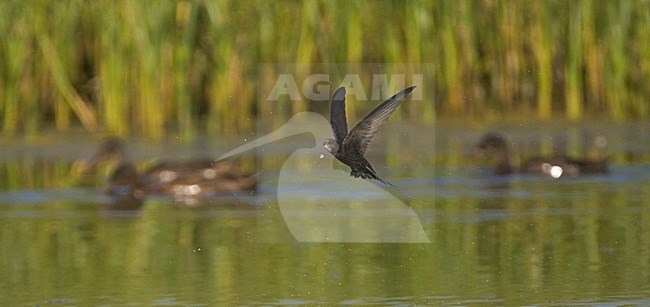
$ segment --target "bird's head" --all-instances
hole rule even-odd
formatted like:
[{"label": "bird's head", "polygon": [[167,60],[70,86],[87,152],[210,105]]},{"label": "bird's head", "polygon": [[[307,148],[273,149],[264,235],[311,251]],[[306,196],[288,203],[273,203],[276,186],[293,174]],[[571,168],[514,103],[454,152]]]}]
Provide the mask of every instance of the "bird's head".
[{"label": "bird's head", "polygon": [[322,152],[322,149],[317,145],[316,140],[321,140],[331,136],[331,131],[329,128],[329,124],[325,118],[319,114],[311,112],[301,112],[291,117],[285,124],[273,131],[254,140],[248,142],[224,154],[216,160],[222,160],[262,146],[274,142],[287,138],[303,134],[308,134],[308,138],[302,138],[304,142],[300,142],[299,148],[310,149],[317,149]]},{"label": "bird's head", "polygon": [[478,153],[489,155],[498,154],[502,154],[507,153],[508,149],[508,145],[505,139],[501,134],[491,132],[484,135],[480,141],[476,146],[475,149]]},{"label": "bird's head", "polygon": [[335,139],[331,138],[324,141],[323,145],[329,152],[333,154],[333,155],[337,153],[339,149],[339,146]]},{"label": "bird's head", "polygon": [[73,164],[71,172],[74,179],[80,182],[84,182],[88,181],[90,177],[94,176],[96,172],[104,166],[114,167],[125,161],[127,159],[125,150],[121,139],[117,137],[107,137],[100,145],[94,154],[89,159],[79,160]]}]

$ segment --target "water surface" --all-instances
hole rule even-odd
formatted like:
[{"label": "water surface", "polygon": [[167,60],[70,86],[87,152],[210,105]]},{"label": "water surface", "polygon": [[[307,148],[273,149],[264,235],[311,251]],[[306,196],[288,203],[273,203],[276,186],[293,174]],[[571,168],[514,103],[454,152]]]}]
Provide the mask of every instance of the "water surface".
[{"label": "water surface", "polygon": [[[386,189],[416,211],[431,244],[300,243],[293,239],[278,209],[276,193],[279,168],[293,147],[286,144],[260,155],[259,151],[244,158],[244,166],[259,170],[262,181],[257,195],[244,197],[210,197],[189,203],[166,197],[147,197],[139,210],[115,210],[115,201],[101,192],[102,175],[98,175],[96,185],[80,186],[69,177],[75,160],[91,155],[97,140],[86,136],[49,136],[36,140],[3,140],[0,167],[0,305],[85,305],[354,304],[398,305],[413,304],[456,305],[650,305],[650,166],[647,124],[606,125],[552,125],[523,129],[517,123],[489,128],[506,132],[521,157],[559,149],[578,156],[585,151],[584,135],[600,133],[609,137],[611,173],[555,179],[531,175],[495,176],[485,164],[470,157],[471,148],[486,128],[442,123],[435,127],[390,128],[373,143],[369,157],[377,171],[398,187]],[[133,160],[143,163],[157,157],[185,158],[195,156],[217,156],[238,144],[238,139],[218,142],[211,138],[201,138],[191,143],[126,141]],[[380,196],[352,194],[343,197],[369,205],[383,200]]]}]

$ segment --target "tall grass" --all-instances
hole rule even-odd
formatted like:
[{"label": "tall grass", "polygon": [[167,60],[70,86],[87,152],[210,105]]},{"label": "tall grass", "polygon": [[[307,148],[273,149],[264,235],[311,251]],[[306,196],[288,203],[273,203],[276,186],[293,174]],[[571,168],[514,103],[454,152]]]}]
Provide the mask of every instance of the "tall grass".
[{"label": "tall grass", "polygon": [[[559,116],[577,120],[589,115],[610,116],[618,120],[648,117],[650,94],[650,1],[545,1],[533,2],[480,0],[454,1],[306,1],[302,2],[230,1],[47,1],[1,1],[0,9],[0,126],[4,135],[33,134],[50,127],[62,131],[81,124],[86,130],[123,135],[136,134],[159,138],[169,132],[188,138],[198,132],[234,134],[252,130],[258,116],[268,116],[270,106],[257,102],[261,82],[273,82],[273,73],[264,77],[258,73],[258,63],[349,63],[432,63],[433,71],[419,72],[436,75],[432,83],[421,86],[424,99],[404,105],[401,120],[429,122],[440,116],[508,116],[519,114],[547,119]],[[293,113],[311,109],[308,101],[278,101],[277,120],[284,120]],[[349,109],[352,114],[367,112],[368,105],[355,105]],[[310,74],[309,69],[295,74]]]}]

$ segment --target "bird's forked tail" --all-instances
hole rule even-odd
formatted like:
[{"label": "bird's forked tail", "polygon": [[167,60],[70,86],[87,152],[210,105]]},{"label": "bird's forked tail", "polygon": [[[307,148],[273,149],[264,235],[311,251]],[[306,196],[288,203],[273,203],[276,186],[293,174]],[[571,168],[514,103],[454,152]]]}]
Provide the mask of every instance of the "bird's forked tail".
[{"label": "bird's forked tail", "polygon": [[353,169],[350,175],[353,177],[358,178],[360,177],[364,179],[374,179],[379,181],[385,184],[390,186],[395,187],[393,184],[383,179],[376,175],[376,173],[372,167],[373,166],[368,165],[365,169],[359,170],[355,170]]}]

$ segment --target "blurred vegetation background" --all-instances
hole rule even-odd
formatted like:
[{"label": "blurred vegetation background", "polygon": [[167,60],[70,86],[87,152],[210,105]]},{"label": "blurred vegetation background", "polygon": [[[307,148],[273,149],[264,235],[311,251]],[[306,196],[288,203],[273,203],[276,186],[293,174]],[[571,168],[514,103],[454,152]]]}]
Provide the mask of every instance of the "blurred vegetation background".
[{"label": "blurred vegetation background", "polygon": [[574,120],[594,116],[623,120],[647,118],[650,113],[650,1],[502,1],[486,0],[464,1],[156,1],[8,0],[0,2],[0,128],[3,135],[32,135],[44,130],[66,131],[81,126],[88,131],[124,135],[134,134],[158,139],[170,130],[187,137],[200,133],[236,134],[252,130],[260,113],[257,98],[260,78],[257,69],[259,63],[431,63],[434,84],[423,86],[423,101],[404,105],[398,120],[430,122],[440,117],[491,117],[529,116],[542,119],[563,118]]}]

